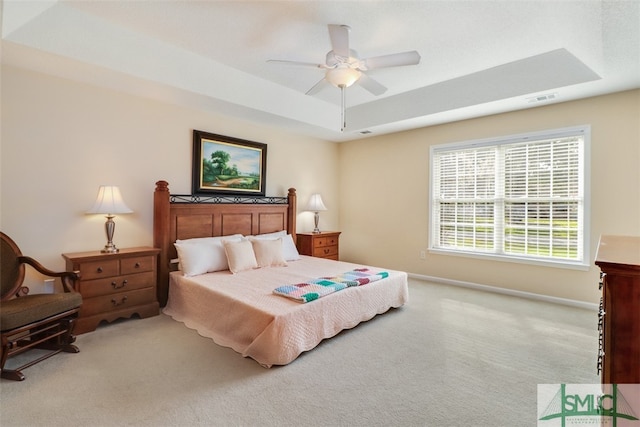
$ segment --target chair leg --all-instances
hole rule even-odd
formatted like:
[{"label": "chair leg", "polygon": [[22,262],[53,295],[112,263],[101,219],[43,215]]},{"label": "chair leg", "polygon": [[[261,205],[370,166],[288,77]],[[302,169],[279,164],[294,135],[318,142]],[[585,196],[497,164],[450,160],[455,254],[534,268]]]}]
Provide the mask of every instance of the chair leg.
[{"label": "chair leg", "polygon": [[[75,336],[71,335],[75,324],[75,318],[61,319],[57,328],[53,330],[49,329],[55,335],[46,341],[46,335],[30,330],[31,339],[27,340],[18,341],[11,343],[9,339],[5,336],[2,337],[2,353],[0,356],[0,377],[9,380],[18,381],[22,381],[26,378],[21,371],[60,352],[75,353],[79,353],[79,348],[72,344],[75,340]],[[22,352],[30,348],[35,348],[49,351],[48,353],[32,361],[13,370],[5,370],[4,365],[11,352],[12,353]],[[28,345],[30,340],[36,341],[44,339],[41,343]]]},{"label": "chair leg", "polygon": [[16,371],[9,370],[5,370],[4,367],[6,361],[9,355],[9,347],[8,339],[4,336],[2,336],[2,345],[0,357],[0,377],[5,379],[21,381],[24,380],[24,375],[20,374],[21,375],[16,375]]},{"label": "chair leg", "polygon": [[80,350],[79,349],[77,346],[69,344],[70,345],[64,345],[61,347],[61,351],[63,352],[70,353],[79,353]]},{"label": "chair leg", "polygon": [[20,370],[6,370],[4,367],[6,361],[9,355],[9,344],[7,339],[3,335],[2,340],[2,353],[0,357],[0,377],[4,379],[16,381],[24,381],[25,377]]},{"label": "chair leg", "polygon": [[18,370],[5,370],[3,369],[0,375],[1,378],[14,381],[23,381],[25,378],[24,374],[22,374],[22,372]]},{"label": "chair leg", "polygon": [[61,339],[61,351],[69,353],[77,353],[80,351],[78,347],[72,344],[75,342],[76,338],[72,333],[76,322],[76,318],[66,319],[62,322],[66,331],[66,333],[60,337]]}]

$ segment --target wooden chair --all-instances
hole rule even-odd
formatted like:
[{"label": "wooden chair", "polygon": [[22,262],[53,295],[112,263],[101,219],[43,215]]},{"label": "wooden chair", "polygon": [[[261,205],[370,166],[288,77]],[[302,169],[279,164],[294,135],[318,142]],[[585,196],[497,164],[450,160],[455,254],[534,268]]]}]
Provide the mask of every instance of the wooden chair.
[{"label": "wooden chair", "polygon": [[[33,259],[22,255],[21,251],[12,239],[0,231],[0,267],[1,283],[0,306],[0,326],[1,338],[0,361],[1,377],[10,380],[21,381],[25,378],[21,371],[60,352],[78,353],[79,349],[72,343],[76,340],[72,334],[82,301],[81,295],[73,289],[79,276],[78,272],[52,272]],[[22,286],[25,274],[26,263],[45,276],[61,279],[65,292],[49,294],[38,294],[28,295],[29,289]],[[33,348],[48,350],[45,354],[15,369],[9,370],[4,369],[6,359]]]}]

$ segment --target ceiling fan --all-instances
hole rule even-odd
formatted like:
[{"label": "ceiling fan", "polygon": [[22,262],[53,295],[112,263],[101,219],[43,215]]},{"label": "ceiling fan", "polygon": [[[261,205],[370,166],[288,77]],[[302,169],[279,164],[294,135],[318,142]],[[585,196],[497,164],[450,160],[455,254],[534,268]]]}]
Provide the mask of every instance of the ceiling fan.
[{"label": "ceiling fan", "polygon": [[420,63],[420,56],[417,50],[360,59],[356,51],[349,47],[349,38],[350,26],[331,24],[328,27],[332,50],[327,53],[324,64],[282,60],[268,60],[268,62],[274,62],[292,65],[313,67],[325,70],[325,76],[305,93],[310,96],[316,93],[328,83],[341,89],[341,132],[346,128],[345,89],[356,83],[374,95],[381,95],[388,89],[365,73],[370,70],[397,66],[414,65]]}]

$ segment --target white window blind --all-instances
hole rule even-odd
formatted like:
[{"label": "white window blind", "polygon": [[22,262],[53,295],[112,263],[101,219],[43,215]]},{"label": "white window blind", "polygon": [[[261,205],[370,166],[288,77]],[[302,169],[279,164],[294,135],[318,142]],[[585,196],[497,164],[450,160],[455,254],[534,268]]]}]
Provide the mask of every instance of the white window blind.
[{"label": "white window blind", "polygon": [[519,259],[533,259],[574,264],[585,264],[587,247],[585,239],[585,154],[588,136],[588,126],[505,138],[435,146],[431,150],[431,249],[474,254],[482,254]]}]

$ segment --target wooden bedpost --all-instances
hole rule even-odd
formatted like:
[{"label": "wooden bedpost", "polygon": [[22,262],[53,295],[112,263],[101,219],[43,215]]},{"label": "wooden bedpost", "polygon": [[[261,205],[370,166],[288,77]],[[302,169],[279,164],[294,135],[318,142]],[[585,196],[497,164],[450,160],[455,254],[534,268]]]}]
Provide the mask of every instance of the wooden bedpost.
[{"label": "wooden bedpost", "polygon": [[162,308],[166,305],[168,297],[169,275],[169,257],[170,235],[169,231],[170,225],[170,194],[168,186],[168,182],[162,180],[156,182],[156,186],[154,194],[154,212],[153,241],[154,247],[160,248],[158,264],[158,279],[157,292],[158,302]]},{"label": "wooden bedpost", "polygon": [[295,242],[297,241],[296,234],[296,228],[297,206],[297,197],[295,188],[288,188],[288,204],[287,215],[288,233],[292,235],[293,241]]}]

